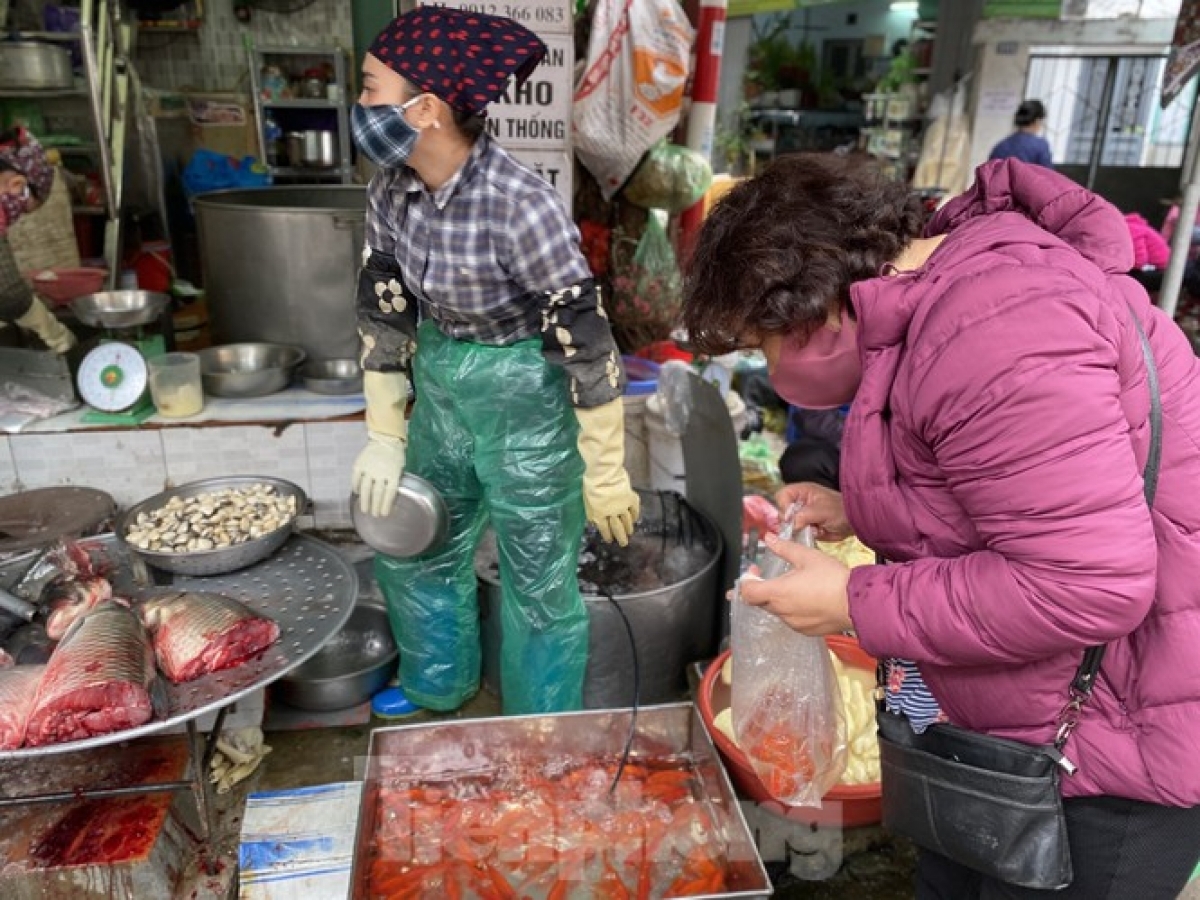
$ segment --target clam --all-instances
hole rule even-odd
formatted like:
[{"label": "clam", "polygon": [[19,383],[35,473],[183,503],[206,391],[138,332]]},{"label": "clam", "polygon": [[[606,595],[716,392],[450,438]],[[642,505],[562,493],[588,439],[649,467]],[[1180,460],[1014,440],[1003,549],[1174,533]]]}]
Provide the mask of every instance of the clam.
[{"label": "clam", "polygon": [[270,534],[290,522],[298,512],[295,496],[282,497],[270,484],[257,484],[240,489],[229,488],[198,494],[189,498],[173,497],[157,510],[140,513],[124,535],[130,544],[140,549],[179,553],[200,552],[225,548]]}]

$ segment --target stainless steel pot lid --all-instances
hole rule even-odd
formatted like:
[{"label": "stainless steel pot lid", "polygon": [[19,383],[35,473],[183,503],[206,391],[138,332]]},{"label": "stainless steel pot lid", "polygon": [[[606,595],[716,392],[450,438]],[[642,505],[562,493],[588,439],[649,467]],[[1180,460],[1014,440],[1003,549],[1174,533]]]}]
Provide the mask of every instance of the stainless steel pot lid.
[{"label": "stainless steel pot lid", "polygon": [[415,475],[404,473],[398,488],[398,496],[388,516],[377,517],[360,511],[358,496],[351,496],[352,516],[355,529],[363,541],[379,553],[402,558],[420,555],[439,547],[446,538],[448,527],[448,513],[442,497],[430,483]]}]

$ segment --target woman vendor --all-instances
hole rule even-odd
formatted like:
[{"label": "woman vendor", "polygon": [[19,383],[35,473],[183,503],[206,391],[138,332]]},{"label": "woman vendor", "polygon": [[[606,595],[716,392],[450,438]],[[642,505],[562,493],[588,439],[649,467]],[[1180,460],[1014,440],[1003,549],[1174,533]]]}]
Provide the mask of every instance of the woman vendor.
[{"label": "woman vendor", "polygon": [[37,335],[49,350],[62,354],[76,343],[74,335],[44,306],[21,275],[8,238],[8,231],[23,215],[36,209],[48,198],[54,177],[54,168],[49,162],[39,142],[25,129],[17,129],[0,136],[0,320],[14,323],[21,328]]},{"label": "woman vendor", "polygon": [[[623,368],[592,276],[578,247],[578,232],[554,189],[510,156],[485,131],[484,109],[503,94],[511,77],[523,83],[547,52],[535,34],[508,19],[429,6],[398,17],[376,37],[363,61],[363,91],[351,117],[354,139],[361,152],[380,167],[369,185],[364,263],[357,292],[368,440],[353,468],[353,486],[363,513],[388,515],[404,468],[434,484],[448,505],[450,534],[442,545],[416,558],[376,557],[376,571],[400,651],[400,685],[377,696],[374,710],[383,716],[411,711],[413,704],[435,710],[456,710],[479,688],[481,657],[474,555],[483,528],[490,524],[497,538],[502,596],[502,689],[505,714],[580,708],[588,645],[588,620],[575,575],[585,516],[607,540],[628,543],[640,506],[623,466]],[[410,376],[416,396],[410,424],[404,419]]]}]

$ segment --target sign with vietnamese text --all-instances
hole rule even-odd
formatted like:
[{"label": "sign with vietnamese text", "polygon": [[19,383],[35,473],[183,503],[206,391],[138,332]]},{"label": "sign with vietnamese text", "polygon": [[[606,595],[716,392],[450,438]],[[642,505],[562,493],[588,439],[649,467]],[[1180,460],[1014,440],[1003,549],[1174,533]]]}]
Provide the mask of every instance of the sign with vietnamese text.
[{"label": "sign with vietnamese text", "polygon": [[574,26],[572,0],[485,0],[429,0],[421,5],[450,7],[468,11],[510,18],[544,38],[549,34],[572,35]]},{"label": "sign with vietnamese text", "polygon": [[424,5],[449,7],[511,18],[537,34],[547,46],[547,55],[522,86],[511,80],[503,95],[486,109],[486,129],[499,143],[553,184],[571,208],[571,132],[574,66],[573,0],[431,0]]}]

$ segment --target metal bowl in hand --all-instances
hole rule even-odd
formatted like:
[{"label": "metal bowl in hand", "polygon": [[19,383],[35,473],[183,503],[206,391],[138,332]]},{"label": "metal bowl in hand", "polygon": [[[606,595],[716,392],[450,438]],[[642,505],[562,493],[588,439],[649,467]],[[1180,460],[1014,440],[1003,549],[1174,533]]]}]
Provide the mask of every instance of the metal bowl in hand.
[{"label": "metal bowl in hand", "polygon": [[445,501],[433,485],[421,478],[406,472],[401,477],[395,502],[387,516],[374,516],[361,510],[359,496],[351,496],[352,518],[353,526],[364,542],[379,553],[400,558],[415,556],[437,549],[445,541],[448,530],[449,516]]},{"label": "metal bowl in hand", "polygon": [[[254,475],[221,477],[199,480],[155,495],[132,507],[119,518],[115,528],[118,539],[133,553],[155,568],[183,575],[210,576],[233,572],[264,560],[281,547],[292,533],[297,519],[307,505],[307,495],[298,485],[280,478]],[[227,489],[249,491],[260,485],[270,486],[285,501],[292,497],[290,514],[281,516],[277,526],[256,535],[252,531],[246,539],[208,549],[199,539],[194,549],[169,550],[140,546],[136,536],[154,526],[145,523],[158,517],[154,515],[178,498],[186,506]],[[200,508],[178,517],[196,523],[206,529],[217,523],[221,515],[217,510]],[[196,502],[195,506],[204,507],[203,502]]]},{"label": "metal bowl in hand", "polygon": [[306,355],[303,349],[290,345],[258,342],[222,345],[199,350],[203,386],[206,393],[213,396],[228,398],[244,398],[265,396],[282,390],[290,384],[297,368],[303,363]]},{"label": "metal bowl in hand", "polygon": [[70,301],[70,307],[75,316],[84,324],[94,328],[117,329],[132,328],[148,324],[157,320],[169,305],[170,298],[167,294],[138,290],[117,290],[84,295]]}]

